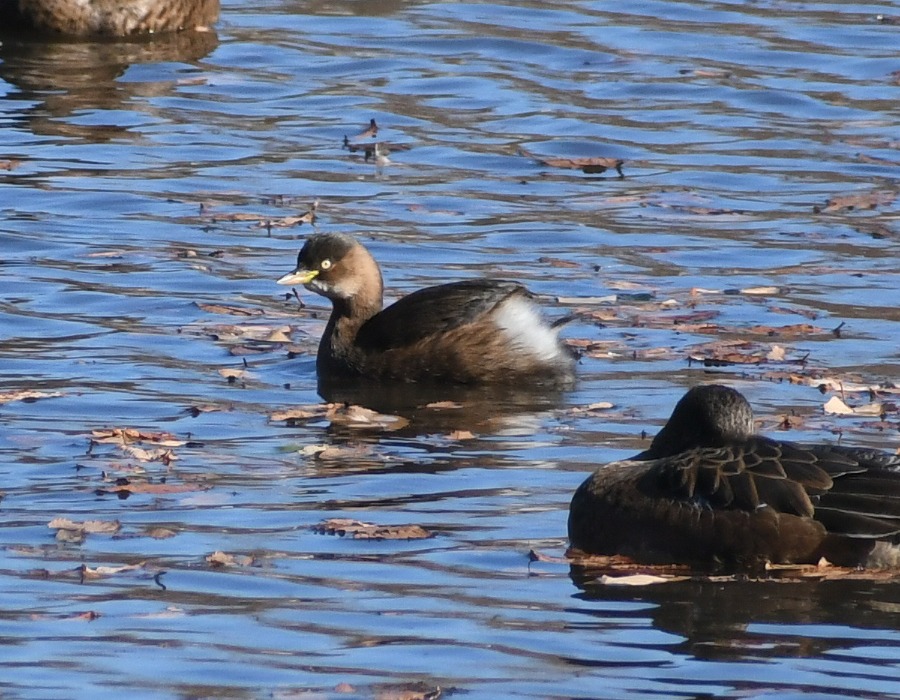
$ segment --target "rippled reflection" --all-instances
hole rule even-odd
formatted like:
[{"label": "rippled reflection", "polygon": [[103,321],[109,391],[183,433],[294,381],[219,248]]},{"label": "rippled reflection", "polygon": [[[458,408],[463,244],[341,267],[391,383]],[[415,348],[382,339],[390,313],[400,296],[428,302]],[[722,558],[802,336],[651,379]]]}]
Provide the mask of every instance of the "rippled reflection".
[{"label": "rippled reflection", "polygon": [[[3,690],[13,696],[120,695],[125,688],[149,697],[337,694],[436,690],[476,697],[666,697],[796,695],[876,697],[899,694],[896,582],[688,582],[620,589],[574,576],[564,555],[568,499],[590,469],[644,448],[686,387],[711,378],[733,384],[758,408],[762,433],[791,428],[792,438],[897,449],[899,428],[892,394],[884,394],[885,415],[827,416],[818,381],[877,384],[895,381],[900,315],[897,311],[896,27],[874,18],[884,7],[649,2],[636,6],[581,2],[486,4],[371,2],[225,2],[216,34],[180,34],[128,42],[44,42],[3,35],[0,51],[0,283],[0,583]],[[358,234],[382,266],[390,295],[479,275],[522,280],[553,316],[577,315],[562,333],[583,351],[578,388],[570,392],[422,392],[421,388],[319,387],[313,358],[329,310],[326,301],[301,292],[302,304],[275,285],[313,227],[293,222],[318,198],[317,230]],[[371,541],[316,534],[311,527],[331,517],[423,526],[431,539]],[[322,397],[407,417],[409,425],[361,427],[330,418]],[[757,363],[708,367],[686,359],[714,342],[751,344]],[[373,162],[340,146],[375,118],[391,162]],[[56,518],[118,524],[117,531],[57,536]],[[562,166],[557,159],[623,159],[623,175]],[[113,428],[135,429],[121,444],[102,441]],[[843,397],[855,405],[871,399],[847,388]]]}]

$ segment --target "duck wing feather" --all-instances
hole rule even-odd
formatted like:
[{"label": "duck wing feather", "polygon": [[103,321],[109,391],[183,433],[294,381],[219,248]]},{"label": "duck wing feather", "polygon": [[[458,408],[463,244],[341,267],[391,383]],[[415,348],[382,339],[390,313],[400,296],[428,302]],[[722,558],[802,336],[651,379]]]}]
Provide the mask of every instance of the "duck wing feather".
[{"label": "duck wing feather", "polygon": [[441,334],[478,320],[506,299],[517,294],[531,296],[524,286],[514,282],[478,279],[461,281],[430,287],[416,291],[402,298],[365,322],[357,333],[356,342],[366,352],[379,352],[412,345],[436,334]]}]

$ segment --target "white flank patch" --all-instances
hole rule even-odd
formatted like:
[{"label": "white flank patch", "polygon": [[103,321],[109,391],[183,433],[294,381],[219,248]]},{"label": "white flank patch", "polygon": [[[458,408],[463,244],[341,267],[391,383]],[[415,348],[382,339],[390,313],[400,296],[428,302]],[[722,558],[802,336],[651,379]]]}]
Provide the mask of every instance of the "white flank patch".
[{"label": "white flank patch", "polygon": [[494,319],[506,337],[517,347],[532,353],[539,359],[547,361],[554,360],[560,356],[561,350],[556,331],[550,327],[542,317],[539,311],[529,300],[514,297],[503,302],[497,309]]}]

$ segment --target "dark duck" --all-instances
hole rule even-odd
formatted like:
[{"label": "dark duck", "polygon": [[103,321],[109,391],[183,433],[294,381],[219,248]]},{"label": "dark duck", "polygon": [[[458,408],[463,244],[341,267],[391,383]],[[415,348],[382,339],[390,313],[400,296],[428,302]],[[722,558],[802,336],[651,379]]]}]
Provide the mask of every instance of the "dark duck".
[{"label": "dark duck", "polygon": [[76,36],[99,36],[120,37],[207,28],[216,21],[219,13],[219,0],[0,0],[0,21],[16,28],[42,32]]},{"label": "dark duck", "polygon": [[754,568],[769,563],[816,563],[822,558],[842,566],[898,566],[897,544],[900,539],[900,456],[877,450],[829,445],[805,445],[771,439],[754,433],[752,408],[739,392],[723,385],[692,387],[677,404],[669,420],[646,451],[631,459],[602,466],[577,489],[570,506],[568,530],[572,547],[590,554],[621,554],[645,563],[687,563],[712,568],[725,567]]},{"label": "dark duck", "polygon": [[523,383],[568,388],[575,380],[575,356],[557,337],[557,329],[545,321],[527,289],[517,282],[483,279],[459,281],[417,290],[383,309],[383,282],[380,268],[368,250],[354,238],[341,234],[318,234],[307,239],[299,254],[295,270],[279,279],[278,284],[301,285],[331,300],[332,311],[318,348],[317,371],[320,379],[362,378],[373,380],[468,385],[485,385]]}]

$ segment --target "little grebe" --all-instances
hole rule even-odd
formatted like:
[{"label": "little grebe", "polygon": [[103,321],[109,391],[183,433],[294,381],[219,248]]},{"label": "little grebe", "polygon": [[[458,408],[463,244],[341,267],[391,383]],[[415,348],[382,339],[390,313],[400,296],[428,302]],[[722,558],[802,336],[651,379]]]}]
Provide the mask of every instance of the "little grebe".
[{"label": "little grebe", "polygon": [[219,0],[0,0],[3,9],[2,16],[12,15],[10,21],[38,31],[77,36],[104,36],[123,37],[131,35],[168,32],[208,27],[217,20],[219,9]]},{"label": "little grebe", "polygon": [[479,279],[455,282],[418,290],[383,310],[383,283],[380,268],[367,249],[352,237],[342,234],[316,234],[307,240],[299,254],[296,269],[278,280],[278,284],[299,284],[331,300],[333,309],[318,349],[317,368],[320,379],[360,376],[374,379],[466,384],[474,385],[523,382],[561,386],[572,385],[575,374],[575,355],[557,338],[557,330],[544,322],[526,287],[514,282]]},{"label": "little grebe", "polygon": [[577,490],[571,502],[568,529],[573,547],[592,554],[623,554],[644,562],[681,562],[704,565],[759,566],[765,563],[816,563],[821,557],[840,565],[898,565],[896,545],[900,539],[900,456],[876,450],[826,445],[804,445],[774,440],[754,434],[752,409],[741,393],[720,384],[694,387],[677,404],[671,417],[646,451],[631,459],[599,467]]}]

